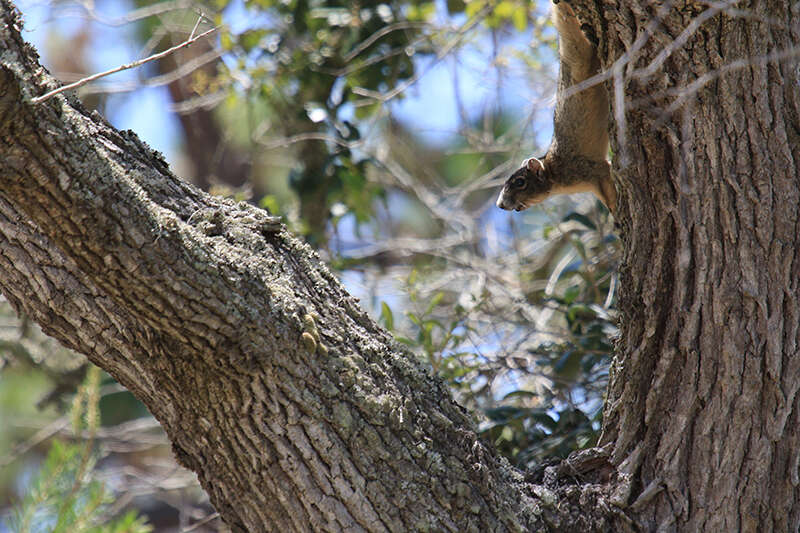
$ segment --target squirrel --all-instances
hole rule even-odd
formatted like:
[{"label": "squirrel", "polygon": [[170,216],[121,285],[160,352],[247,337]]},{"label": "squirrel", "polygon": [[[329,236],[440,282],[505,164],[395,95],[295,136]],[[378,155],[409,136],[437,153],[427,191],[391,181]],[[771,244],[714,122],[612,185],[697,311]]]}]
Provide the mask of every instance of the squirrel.
[{"label": "squirrel", "polygon": [[569,88],[597,74],[600,70],[600,63],[595,45],[585,35],[571,7],[565,3],[553,0],[552,19],[559,35],[559,52],[560,70],[554,117],[554,134],[546,154],[542,158],[530,157],[507,179],[496,203],[501,209],[521,211],[555,194],[593,192],[613,214],[616,207],[616,191],[610,174],[610,164],[606,159],[609,143],[607,130],[609,117],[608,94],[603,84],[599,83],[566,97],[565,93]]}]

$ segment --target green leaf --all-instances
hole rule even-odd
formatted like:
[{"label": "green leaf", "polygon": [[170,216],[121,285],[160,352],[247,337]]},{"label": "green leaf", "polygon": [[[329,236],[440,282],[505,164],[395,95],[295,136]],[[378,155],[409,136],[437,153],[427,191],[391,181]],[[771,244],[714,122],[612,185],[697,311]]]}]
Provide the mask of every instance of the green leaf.
[{"label": "green leaf", "polygon": [[238,44],[247,52],[249,52],[260,44],[263,38],[268,32],[262,29],[254,29],[246,31],[239,35]]},{"label": "green leaf", "polygon": [[230,32],[225,31],[220,33],[220,43],[222,50],[229,51],[233,49],[235,42]]},{"label": "green leaf", "polygon": [[[31,484],[31,489],[19,509],[14,512],[16,519],[15,530],[24,532],[39,531],[49,531],[53,533],[71,533],[75,532],[96,533],[148,533],[152,529],[134,515],[117,522],[109,518],[107,505],[113,500],[103,484],[96,479],[96,458],[93,453],[94,442],[91,438],[76,444],[53,441],[46,459]],[[95,433],[99,419],[99,386],[101,375],[99,368],[91,366],[84,383],[78,390],[73,403],[71,417],[76,424],[76,432],[86,430],[91,436]]]},{"label": "green leaf", "polygon": [[503,400],[513,399],[518,397],[525,398],[533,398],[539,395],[534,392],[526,390],[517,390],[509,393],[504,396]]},{"label": "green leaf", "polygon": [[500,406],[500,407],[488,409],[485,412],[488,418],[494,421],[507,423],[509,421],[525,415],[529,410],[513,406]]},{"label": "green leaf", "polygon": [[463,12],[465,8],[466,4],[463,0],[447,0],[446,4],[447,6],[447,10],[450,15]]},{"label": "green leaf", "polygon": [[506,441],[510,442],[514,440],[514,433],[512,428],[508,426],[507,426],[505,427],[504,427],[498,440],[499,441],[503,440]]},{"label": "green leaf", "polygon": [[569,322],[573,322],[577,320],[581,320],[588,321],[596,318],[596,312],[589,306],[582,304],[574,304],[569,307],[567,311],[567,318]]},{"label": "green leaf", "polygon": [[467,2],[464,10],[467,17],[471,19],[473,17],[485,6],[485,0],[472,0]]},{"label": "green leaf", "polygon": [[597,229],[594,223],[585,215],[576,212],[572,212],[565,217],[564,216],[563,222],[574,221],[578,222],[590,229],[595,230]]},{"label": "green leaf", "polygon": [[437,320],[431,319],[426,319],[423,323],[423,328],[429,338],[430,337],[434,327],[438,326],[438,327],[442,328],[441,324]]},{"label": "green leaf", "polygon": [[259,202],[259,206],[264,209],[268,210],[270,214],[277,214],[281,213],[281,212],[278,200],[276,196],[268,194],[268,195],[263,196]]},{"label": "green leaf", "polygon": [[523,6],[517,6],[515,8],[511,16],[512,22],[516,30],[521,32],[527,29],[528,22],[527,9]]},{"label": "green leaf", "polygon": [[444,293],[440,291],[434,295],[430,301],[425,314],[430,314],[434,308],[440,304],[444,297]]},{"label": "green leaf", "polygon": [[562,356],[553,367],[555,372],[561,376],[570,379],[574,378],[580,369],[580,365],[583,354],[581,351],[575,350],[569,350],[562,355]]},{"label": "green leaf", "polygon": [[381,302],[381,319],[385,327],[390,331],[394,329],[394,322],[392,310],[390,308],[385,302]]},{"label": "green leaf", "polygon": [[435,2],[425,2],[416,6],[412,5],[408,7],[406,18],[411,21],[426,21],[430,20],[435,12]]},{"label": "green leaf", "polygon": [[515,7],[513,2],[505,0],[498,3],[494,10],[494,15],[501,18],[509,18],[512,16]]},{"label": "green leaf", "polygon": [[581,291],[581,287],[578,285],[574,285],[567,288],[564,294],[563,300],[565,304],[569,304],[573,303]]},{"label": "green leaf", "polygon": [[553,430],[557,427],[558,423],[556,420],[545,412],[538,412],[532,413],[531,418],[549,430]]},{"label": "green leaf", "polygon": [[379,111],[381,107],[381,103],[373,103],[375,104],[363,105],[355,108],[355,117],[359,119],[364,119],[368,118],[373,115]]},{"label": "green leaf", "polygon": [[572,244],[576,249],[581,258],[586,262],[587,256],[586,248],[584,244],[579,238],[574,238],[570,240]]}]

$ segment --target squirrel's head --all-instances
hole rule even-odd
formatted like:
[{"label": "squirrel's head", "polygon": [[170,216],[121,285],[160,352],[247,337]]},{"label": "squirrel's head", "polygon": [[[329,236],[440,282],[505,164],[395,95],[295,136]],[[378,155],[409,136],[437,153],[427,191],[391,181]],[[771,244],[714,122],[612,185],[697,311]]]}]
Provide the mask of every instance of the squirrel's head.
[{"label": "squirrel's head", "polygon": [[552,185],[545,175],[544,163],[535,157],[531,157],[523,162],[522,166],[511,175],[505,183],[496,203],[498,207],[507,210],[522,211],[542,201],[548,197]]}]

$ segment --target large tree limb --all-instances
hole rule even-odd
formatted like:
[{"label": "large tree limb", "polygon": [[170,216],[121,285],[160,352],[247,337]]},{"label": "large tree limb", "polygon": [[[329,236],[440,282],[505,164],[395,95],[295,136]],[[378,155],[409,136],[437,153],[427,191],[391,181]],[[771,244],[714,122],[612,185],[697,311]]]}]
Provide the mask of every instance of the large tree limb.
[{"label": "large tree limb", "polygon": [[429,375],[360,309],[315,255],[262,210],[209,196],[172,176],[163,160],[129,132],[118,132],[98,116],[88,114],[74,98],[60,95],[36,105],[30,100],[56,86],[19,33],[20,22],[10,3],[2,1],[0,36],[0,289],[17,309],[30,315],[50,334],[110,373],[144,402],[166,430],[180,462],[195,471],[224,520],[236,530],[337,531],[385,531],[438,530],[498,531],[558,527],[604,527],[602,491],[569,490],[557,510],[555,493],[523,481],[522,476],[478,440],[473,423],[440,382]]}]

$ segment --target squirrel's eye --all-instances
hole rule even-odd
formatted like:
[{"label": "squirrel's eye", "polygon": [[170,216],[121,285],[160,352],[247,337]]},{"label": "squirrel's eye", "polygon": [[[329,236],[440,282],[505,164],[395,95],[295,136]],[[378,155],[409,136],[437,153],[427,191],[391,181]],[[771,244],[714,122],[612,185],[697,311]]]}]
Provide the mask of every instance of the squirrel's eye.
[{"label": "squirrel's eye", "polygon": [[523,188],[525,185],[525,179],[521,177],[517,177],[512,183],[512,185],[516,188]]}]

